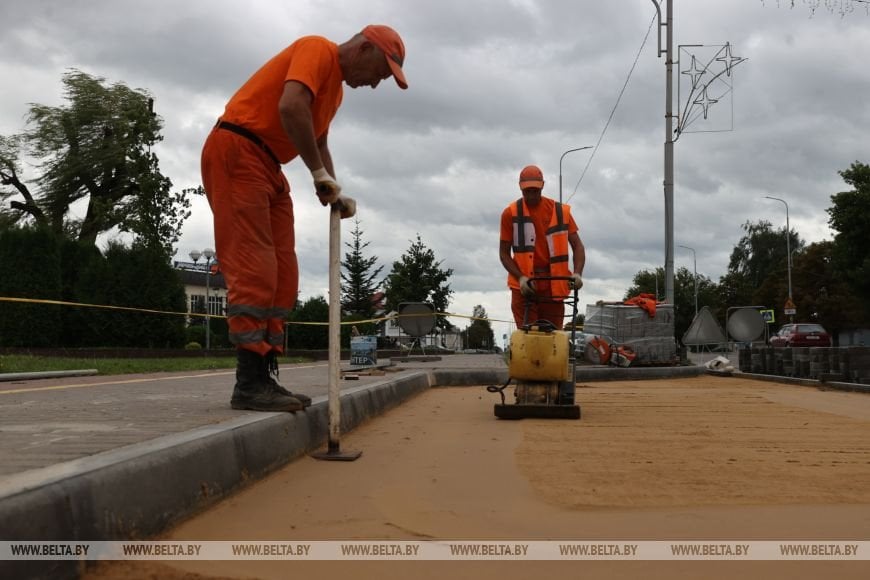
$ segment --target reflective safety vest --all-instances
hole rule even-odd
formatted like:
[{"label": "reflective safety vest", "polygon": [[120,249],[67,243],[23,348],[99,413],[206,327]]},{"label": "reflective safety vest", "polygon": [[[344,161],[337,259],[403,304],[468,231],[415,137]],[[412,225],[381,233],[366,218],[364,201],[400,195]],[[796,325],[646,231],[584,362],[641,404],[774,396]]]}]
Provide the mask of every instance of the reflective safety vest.
[{"label": "reflective safety vest", "polygon": [[[534,272],[535,236],[534,224],[523,198],[511,205],[513,232],[512,250],[514,259],[522,274],[531,278],[536,274],[547,276],[561,276],[568,277],[572,274],[569,264],[569,239],[570,207],[555,201],[554,208],[546,233],[546,238],[549,257],[549,272]],[[567,280],[550,280],[551,297],[560,299],[569,296],[569,285]],[[518,277],[508,274],[508,286],[515,290],[520,288]]]}]

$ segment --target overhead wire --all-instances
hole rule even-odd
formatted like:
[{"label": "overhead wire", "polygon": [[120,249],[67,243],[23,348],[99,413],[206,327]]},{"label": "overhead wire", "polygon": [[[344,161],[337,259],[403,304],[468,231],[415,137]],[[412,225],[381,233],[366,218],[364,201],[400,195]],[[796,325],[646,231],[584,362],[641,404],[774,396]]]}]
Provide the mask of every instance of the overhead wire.
[{"label": "overhead wire", "polygon": [[570,196],[567,198],[566,203],[575,195],[598,149],[620,103],[622,97],[634,71],[641,54],[644,48],[657,17],[658,16],[654,15],[635,58],[608,118],[579,179]]}]

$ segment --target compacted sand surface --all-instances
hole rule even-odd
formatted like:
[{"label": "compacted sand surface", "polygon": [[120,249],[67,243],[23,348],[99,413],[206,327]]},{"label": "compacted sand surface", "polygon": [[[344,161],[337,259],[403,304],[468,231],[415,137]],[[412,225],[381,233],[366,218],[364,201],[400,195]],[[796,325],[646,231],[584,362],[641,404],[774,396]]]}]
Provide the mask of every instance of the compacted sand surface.
[{"label": "compacted sand surface", "polygon": [[[651,541],[655,540],[870,540],[870,396],[708,375],[693,378],[579,384],[576,396],[584,412],[581,421],[497,421],[491,408],[498,398],[481,387],[436,388],[342,437],[342,448],[364,451],[356,462],[320,462],[306,456],[168,532],[161,540],[355,540],[387,539]],[[390,562],[179,561],[102,563],[86,576],[92,580],[110,578],[440,578],[506,579],[539,577],[677,578],[863,578],[870,577],[869,562],[576,561]]]}]

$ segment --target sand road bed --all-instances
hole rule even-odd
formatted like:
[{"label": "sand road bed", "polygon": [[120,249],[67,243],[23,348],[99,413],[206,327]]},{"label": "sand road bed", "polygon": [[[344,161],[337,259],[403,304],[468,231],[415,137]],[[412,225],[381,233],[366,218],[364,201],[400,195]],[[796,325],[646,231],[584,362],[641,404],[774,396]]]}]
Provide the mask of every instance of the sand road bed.
[{"label": "sand road bed", "polygon": [[[363,450],[362,459],[349,463],[300,459],[167,533],[162,539],[215,540],[466,539],[500,540],[870,540],[870,396],[734,378],[703,376],[679,379],[578,384],[577,397],[584,414],[580,421],[496,420],[492,411],[497,398],[482,387],[434,388],[343,437],[342,448]],[[729,578],[737,576],[771,578],[870,577],[870,562],[769,562],[665,561],[651,562],[505,561],[483,562],[372,562],[180,561],[101,563],[87,578],[416,578],[528,578],[544,574],[552,578],[602,577],[615,578]]]}]

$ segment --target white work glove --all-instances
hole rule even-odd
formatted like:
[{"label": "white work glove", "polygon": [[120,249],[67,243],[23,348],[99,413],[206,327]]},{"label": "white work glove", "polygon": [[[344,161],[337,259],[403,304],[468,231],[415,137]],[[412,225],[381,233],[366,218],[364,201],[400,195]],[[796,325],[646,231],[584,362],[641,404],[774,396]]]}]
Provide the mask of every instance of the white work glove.
[{"label": "white work glove", "polygon": [[338,195],[333,203],[333,205],[339,208],[341,219],[346,219],[352,217],[356,214],[356,203],[354,199],[343,195]]},{"label": "white work glove", "polygon": [[520,276],[519,280],[520,286],[520,290],[522,295],[527,298],[533,298],[536,294],[535,288],[530,280],[527,276]]},{"label": "white work glove", "polygon": [[321,168],[311,172],[314,183],[315,190],[323,206],[336,202],[341,192],[341,187],[325,168]]},{"label": "white work glove", "polygon": [[583,282],[580,273],[573,273],[569,282],[570,286],[575,289],[580,290],[583,286]]}]

